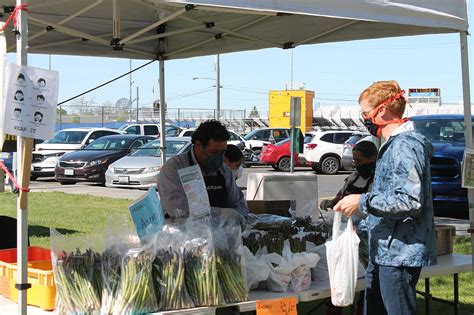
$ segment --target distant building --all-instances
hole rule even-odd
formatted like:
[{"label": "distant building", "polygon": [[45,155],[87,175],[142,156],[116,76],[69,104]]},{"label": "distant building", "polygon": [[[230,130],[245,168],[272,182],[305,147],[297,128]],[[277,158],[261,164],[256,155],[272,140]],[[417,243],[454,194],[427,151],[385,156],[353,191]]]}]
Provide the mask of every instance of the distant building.
[{"label": "distant building", "polygon": [[431,107],[436,105],[437,107],[441,106],[441,97],[439,88],[410,88],[408,91],[407,99],[409,103],[413,105],[418,107],[423,106]]}]

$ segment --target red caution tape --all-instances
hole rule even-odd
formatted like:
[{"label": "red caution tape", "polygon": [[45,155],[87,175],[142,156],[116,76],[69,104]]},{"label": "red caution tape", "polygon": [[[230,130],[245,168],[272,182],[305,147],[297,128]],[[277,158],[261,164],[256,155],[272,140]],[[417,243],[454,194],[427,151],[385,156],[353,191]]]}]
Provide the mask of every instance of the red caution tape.
[{"label": "red caution tape", "polygon": [[20,5],[15,7],[13,11],[9,16],[4,25],[1,29],[1,32],[4,32],[7,26],[13,18],[13,24],[15,29],[16,29],[17,23],[17,18],[19,11],[23,10],[27,12],[28,11],[27,8],[28,4],[22,4]]},{"label": "red caution tape", "polygon": [[10,179],[13,184],[14,184],[14,187],[21,191],[25,192],[29,192],[30,191],[29,188],[25,188],[21,187],[20,186],[16,181],[14,177],[9,171],[8,169],[3,162],[3,161],[0,160],[0,168],[3,169]]}]

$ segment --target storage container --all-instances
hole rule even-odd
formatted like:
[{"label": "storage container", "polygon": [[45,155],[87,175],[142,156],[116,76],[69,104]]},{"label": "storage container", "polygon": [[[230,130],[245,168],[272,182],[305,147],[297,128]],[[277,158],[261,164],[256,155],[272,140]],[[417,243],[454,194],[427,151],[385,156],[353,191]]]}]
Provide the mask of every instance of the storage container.
[{"label": "storage container", "polygon": [[455,226],[449,225],[436,225],[435,228],[436,233],[437,249],[437,255],[439,256],[453,253],[453,249],[454,237],[456,234],[456,230]]},{"label": "storage container", "polygon": [[[28,271],[27,282],[31,284],[31,288],[27,290],[27,303],[31,305],[38,306],[46,310],[50,310],[54,309],[56,288],[55,287],[51,261],[51,255],[49,249],[34,246],[28,248]],[[17,302],[18,292],[14,285],[17,281],[17,248],[0,250],[0,294]]]}]

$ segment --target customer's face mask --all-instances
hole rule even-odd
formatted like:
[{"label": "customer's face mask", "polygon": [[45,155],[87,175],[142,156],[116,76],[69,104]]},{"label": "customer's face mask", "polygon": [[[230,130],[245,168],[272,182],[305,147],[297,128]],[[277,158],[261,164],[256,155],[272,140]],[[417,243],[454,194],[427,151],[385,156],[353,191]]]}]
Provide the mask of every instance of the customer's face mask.
[{"label": "customer's face mask", "polygon": [[359,175],[366,179],[370,177],[374,172],[376,167],[376,162],[370,162],[365,164],[359,165],[356,166],[356,169]]},{"label": "customer's face mask", "polygon": [[243,174],[243,168],[241,165],[239,168],[235,169],[231,169],[231,171],[233,175],[236,180],[240,178]]}]

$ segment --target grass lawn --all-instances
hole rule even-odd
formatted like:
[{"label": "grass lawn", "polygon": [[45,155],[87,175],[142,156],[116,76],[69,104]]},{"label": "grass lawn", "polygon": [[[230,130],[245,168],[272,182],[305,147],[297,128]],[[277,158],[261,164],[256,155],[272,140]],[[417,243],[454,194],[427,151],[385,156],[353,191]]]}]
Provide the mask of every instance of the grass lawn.
[{"label": "grass lawn", "polygon": [[[87,234],[95,230],[105,227],[108,217],[112,214],[128,214],[129,200],[90,196],[91,195],[75,195],[58,192],[50,192],[46,193],[29,193],[28,217],[30,238],[31,245],[50,248],[49,235],[49,228],[54,227],[62,233],[74,234],[78,233]],[[474,314],[474,272],[459,274],[459,291],[460,307],[459,314]],[[436,297],[453,300],[452,276],[430,278],[431,293]],[[16,195],[9,193],[0,193],[0,215],[16,217]],[[470,238],[466,237],[456,237],[454,248],[455,253],[466,254],[471,254]],[[453,314],[452,306],[433,301],[431,307],[432,314],[446,315]],[[419,296],[419,314],[424,314],[424,299]],[[424,290],[424,280],[420,280],[418,290]],[[323,307],[311,314],[325,314]],[[345,314],[349,314],[346,310]]]}]

